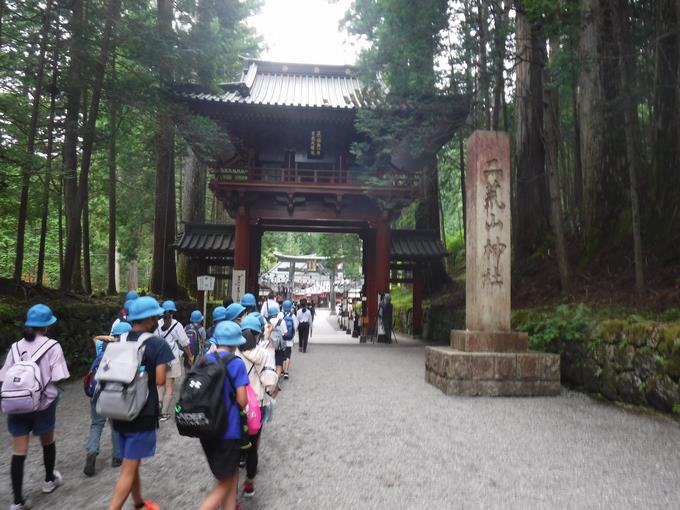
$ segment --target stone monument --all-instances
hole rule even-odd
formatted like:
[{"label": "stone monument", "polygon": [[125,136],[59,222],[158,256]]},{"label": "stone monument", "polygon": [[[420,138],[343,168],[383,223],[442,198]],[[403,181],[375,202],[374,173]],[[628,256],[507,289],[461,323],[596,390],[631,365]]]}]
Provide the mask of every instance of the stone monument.
[{"label": "stone monument", "polygon": [[560,355],[528,351],[528,334],[511,331],[511,182],[508,133],[483,131],[475,131],[467,143],[468,161],[466,180],[466,331],[451,331],[450,341],[451,347],[426,347],[426,380],[447,394],[474,396],[514,396],[557,395],[560,391]]}]

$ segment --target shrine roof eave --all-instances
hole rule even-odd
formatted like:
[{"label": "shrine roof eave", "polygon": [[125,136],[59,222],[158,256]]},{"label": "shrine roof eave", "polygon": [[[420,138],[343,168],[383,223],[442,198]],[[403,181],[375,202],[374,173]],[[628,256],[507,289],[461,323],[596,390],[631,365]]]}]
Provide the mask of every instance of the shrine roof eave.
[{"label": "shrine roof eave", "polygon": [[355,185],[321,185],[279,184],[267,182],[243,182],[211,181],[210,188],[214,191],[222,190],[222,191],[243,193],[250,192],[268,193],[275,194],[318,195],[372,196],[388,198],[395,197],[414,199],[419,197],[419,190],[412,187],[374,187]]},{"label": "shrine roof eave", "polygon": [[403,262],[432,260],[444,257],[449,254],[446,248],[436,232],[430,231],[408,230],[392,230],[390,238],[390,260],[394,262],[399,261]]}]

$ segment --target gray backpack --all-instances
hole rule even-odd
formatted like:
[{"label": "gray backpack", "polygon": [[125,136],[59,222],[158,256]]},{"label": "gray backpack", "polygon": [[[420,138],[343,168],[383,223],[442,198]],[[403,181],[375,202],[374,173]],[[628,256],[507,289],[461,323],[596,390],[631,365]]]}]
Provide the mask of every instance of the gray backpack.
[{"label": "gray backpack", "polygon": [[147,401],[149,392],[148,375],[142,365],[144,350],[144,343],[154,335],[145,332],[135,341],[127,341],[128,333],[120,336],[120,341],[108,344],[97,371],[97,386],[94,397],[96,401],[96,412],[103,417],[123,421],[133,421],[140,413]]}]

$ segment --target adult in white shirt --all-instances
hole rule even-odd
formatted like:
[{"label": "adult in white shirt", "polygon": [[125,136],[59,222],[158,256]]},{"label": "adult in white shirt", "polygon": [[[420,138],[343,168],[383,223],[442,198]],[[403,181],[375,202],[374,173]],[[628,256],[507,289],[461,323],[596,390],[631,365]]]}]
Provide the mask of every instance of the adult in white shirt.
[{"label": "adult in white shirt", "polygon": [[193,364],[193,356],[191,352],[189,339],[182,324],[172,317],[177,311],[174,301],[169,300],[164,302],[162,306],[165,311],[165,313],[154,334],[164,339],[173,352],[174,359],[169,365],[164,386],[158,386],[159,401],[161,404],[161,414],[160,421],[167,421],[169,417],[168,411],[173,399],[175,380],[179,378],[183,375],[183,367],[182,354],[186,355],[190,365]]},{"label": "adult in white shirt", "polygon": [[311,323],[312,323],[312,316],[311,312],[307,307],[307,302],[305,298],[300,301],[300,308],[297,312],[299,347],[299,351],[305,353],[307,352],[307,348]]},{"label": "adult in white shirt", "polygon": [[[269,313],[270,308],[275,307],[278,311],[279,307],[275,297],[276,297],[273,291],[270,291],[267,298],[262,305],[260,313],[266,319],[270,319],[270,311]],[[279,313],[277,310],[277,314]]]}]

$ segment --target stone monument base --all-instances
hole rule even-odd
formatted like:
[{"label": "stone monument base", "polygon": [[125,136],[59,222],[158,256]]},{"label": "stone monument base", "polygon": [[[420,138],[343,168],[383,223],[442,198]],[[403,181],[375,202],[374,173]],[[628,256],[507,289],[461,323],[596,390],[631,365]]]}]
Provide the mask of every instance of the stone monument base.
[{"label": "stone monument base", "polygon": [[560,394],[560,356],[555,354],[528,351],[520,352],[467,352],[448,347],[426,347],[426,381],[435,386],[448,395],[473,396],[553,396]]}]

